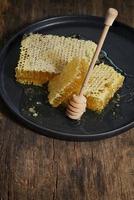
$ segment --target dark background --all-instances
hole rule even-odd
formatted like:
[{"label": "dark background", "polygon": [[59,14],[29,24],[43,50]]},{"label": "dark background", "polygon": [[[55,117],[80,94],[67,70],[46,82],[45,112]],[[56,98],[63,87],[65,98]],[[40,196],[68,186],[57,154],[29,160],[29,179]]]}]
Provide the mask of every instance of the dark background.
[{"label": "dark background", "polygon": [[[134,141],[133,137],[134,129],[131,130],[119,136],[110,139],[93,142],[69,142],[56,140],[41,136],[27,129],[14,120],[12,115],[7,109],[0,98],[0,200],[66,200],[132,200],[134,195],[133,186],[134,188]],[[134,27],[134,0],[87,0],[70,0],[66,1],[60,0],[0,0],[0,43],[2,47],[7,40],[9,38],[16,32],[30,23],[46,17],[46,16],[65,15],[69,15],[76,14],[80,15],[85,14],[103,16],[105,13],[108,7],[114,7],[118,9],[119,13],[118,21],[120,21]]]}]

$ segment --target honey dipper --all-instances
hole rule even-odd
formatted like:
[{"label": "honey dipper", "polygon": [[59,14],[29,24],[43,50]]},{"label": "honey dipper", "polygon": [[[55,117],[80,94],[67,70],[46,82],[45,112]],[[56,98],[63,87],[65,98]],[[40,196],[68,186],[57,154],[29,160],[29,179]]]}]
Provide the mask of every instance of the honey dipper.
[{"label": "honey dipper", "polygon": [[118,12],[117,10],[113,8],[109,8],[107,12],[104,24],[105,25],[102,33],[99,40],[97,47],[90,65],[88,71],[84,80],[79,94],[78,95],[74,94],[72,98],[69,102],[66,113],[69,118],[77,120],[80,120],[81,117],[86,110],[86,102],[87,100],[85,96],[83,95],[84,89],[87,85],[91,74],[97,60],[100,52],[102,48],[104,42],[110,27],[112,25],[118,14]]}]

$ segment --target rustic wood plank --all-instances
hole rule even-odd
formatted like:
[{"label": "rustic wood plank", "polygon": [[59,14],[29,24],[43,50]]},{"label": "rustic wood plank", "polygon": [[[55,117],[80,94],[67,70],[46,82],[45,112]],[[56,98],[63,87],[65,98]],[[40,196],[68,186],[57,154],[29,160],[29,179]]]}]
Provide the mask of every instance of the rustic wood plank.
[{"label": "rustic wood plank", "polygon": [[[47,200],[51,199],[56,200],[88,200],[86,199],[95,200],[132,200],[134,195],[133,187],[134,185],[134,141],[133,137],[134,129],[131,130],[124,134],[110,139],[94,142],[79,143],[77,142],[70,142],[55,140],[36,134],[32,131],[27,129],[21,125],[15,120],[2,101],[0,99],[0,200]],[[18,0],[0,0],[0,38],[2,42],[7,40],[13,33],[30,23],[46,16],[76,14],[104,15],[107,8],[112,6],[116,8],[120,11],[119,21],[126,23],[134,27],[134,7],[133,0],[115,0],[108,1],[104,0],[99,1],[95,0],[86,1],[88,0],[70,0],[66,1],[62,0]]]}]

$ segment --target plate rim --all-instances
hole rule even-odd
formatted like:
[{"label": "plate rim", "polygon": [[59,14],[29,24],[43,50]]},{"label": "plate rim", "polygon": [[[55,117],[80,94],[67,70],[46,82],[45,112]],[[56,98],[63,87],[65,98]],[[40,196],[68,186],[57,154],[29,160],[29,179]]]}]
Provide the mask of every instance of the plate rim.
[{"label": "plate rim", "polygon": [[[78,134],[73,135],[72,133],[70,134],[69,134],[66,132],[64,132],[53,130],[43,127],[43,129],[37,124],[27,119],[22,115],[16,111],[15,111],[13,103],[8,101],[8,97],[4,91],[4,89],[2,86],[2,82],[0,85],[0,96],[8,108],[14,115],[16,119],[22,123],[27,127],[38,133],[46,136],[64,140],[68,140],[75,141],[73,140],[82,141],[91,141],[103,139],[108,138],[113,136],[118,135],[134,127],[134,121],[133,121],[128,124],[121,127],[120,128],[105,132],[100,133],[95,135],[93,134],[88,135]],[[77,18],[82,19],[88,18],[97,19],[101,21],[105,20],[104,19],[104,17],[95,16],[85,15],[59,15],[61,16],[57,16],[47,17],[41,20],[35,21],[37,22],[32,23],[19,31],[15,34],[6,42],[4,46],[0,52],[0,70],[3,69],[2,66],[3,57],[6,51],[10,45],[17,37],[31,28],[34,28],[35,31],[35,29],[34,27],[45,22],[50,22],[54,20],[61,20],[65,21],[65,19],[69,19],[71,20],[72,18],[76,20]],[[131,27],[121,22],[115,22],[116,25],[119,25],[132,31],[133,32],[134,32],[134,28]],[[0,77],[0,81],[2,80]]]}]

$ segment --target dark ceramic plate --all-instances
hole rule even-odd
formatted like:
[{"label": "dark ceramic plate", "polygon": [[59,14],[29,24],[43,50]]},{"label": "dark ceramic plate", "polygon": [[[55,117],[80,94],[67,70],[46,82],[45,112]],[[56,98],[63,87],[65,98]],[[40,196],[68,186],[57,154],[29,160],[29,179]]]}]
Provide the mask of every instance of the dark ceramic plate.
[{"label": "dark ceramic plate", "polygon": [[30,128],[44,135],[61,139],[76,140],[95,140],[113,136],[123,132],[133,127],[134,123],[134,49],[134,31],[132,28],[116,22],[111,29],[103,48],[104,52],[102,52],[99,59],[116,67],[116,70],[126,75],[125,83],[122,89],[115,96],[111,101],[102,114],[99,115],[88,110],[82,118],[80,122],[72,121],[65,116],[65,107],[53,108],[48,104],[47,97],[47,92],[44,92],[44,88],[29,86],[24,86],[16,83],[14,75],[15,75],[15,68],[19,55],[20,42],[24,34],[28,34],[32,32],[46,34],[53,34],[69,36],[75,34],[86,40],[87,39],[97,42],[102,29],[104,20],[103,18],[87,16],[63,16],[59,17],[49,18],[31,25],[18,33],[9,41],[2,51],[0,57],[0,93],[3,99],[12,112],[16,115],[17,118]]}]

